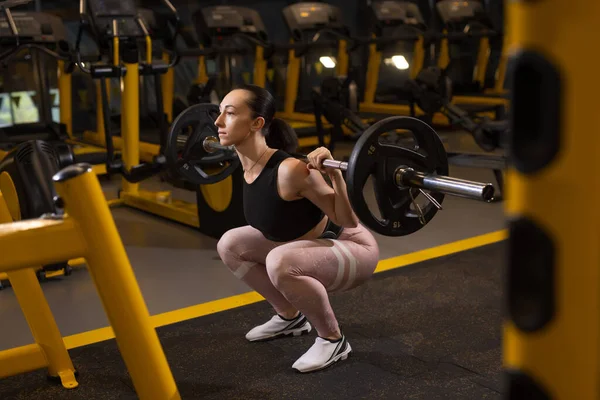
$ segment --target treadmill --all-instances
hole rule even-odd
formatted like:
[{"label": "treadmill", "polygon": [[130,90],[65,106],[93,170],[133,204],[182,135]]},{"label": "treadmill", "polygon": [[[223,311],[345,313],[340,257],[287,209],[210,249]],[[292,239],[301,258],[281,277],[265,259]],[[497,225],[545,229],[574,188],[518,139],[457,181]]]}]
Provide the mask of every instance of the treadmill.
[{"label": "treadmill", "polygon": [[[368,61],[365,73],[364,96],[365,105],[376,110],[375,103],[388,104],[407,103],[407,96],[403,96],[404,86],[409,79],[414,79],[426,63],[426,48],[428,44],[425,40],[425,34],[428,28],[418,5],[410,1],[385,1],[373,1],[368,9],[366,21],[368,34],[374,38],[373,42],[365,49],[368,55]],[[390,83],[384,87],[377,82]]]},{"label": "treadmill", "polygon": [[[201,46],[208,51],[200,57],[198,76],[199,83],[204,85],[204,96],[198,94],[197,98],[210,97],[210,92],[214,90],[216,98],[220,99],[235,86],[237,82],[252,83],[262,87],[267,87],[265,49],[268,45],[269,39],[265,25],[259,13],[251,8],[238,6],[212,6],[202,8],[194,14],[195,28]],[[214,64],[214,74],[208,74],[207,61]]]},{"label": "treadmill", "polygon": [[[508,98],[495,93],[487,94],[485,90],[488,82],[491,49],[502,47],[502,36],[500,31],[495,28],[481,1],[477,0],[466,0],[458,2],[453,0],[442,0],[435,3],[434,22],[438,33],[447,32],[448,36],[438,42],[438,51],[437,66],[445,70],[445,74],[452,80],[454,97],[453,102],[468,111],[476,112],[490,110],[495,111],[494,107],[499,106],[504,107],[498,112],[504,112],[508,106]],[[478,49],[474,54],[473,49]],[[496,86],[495,82],[490,86]]]}]

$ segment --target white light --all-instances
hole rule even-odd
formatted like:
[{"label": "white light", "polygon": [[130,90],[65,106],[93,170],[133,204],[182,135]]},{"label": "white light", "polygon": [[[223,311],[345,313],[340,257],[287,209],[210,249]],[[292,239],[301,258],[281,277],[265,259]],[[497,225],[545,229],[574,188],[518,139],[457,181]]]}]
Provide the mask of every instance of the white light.
[{"label": "white light", "polygon": [[336,63],[334,59],[332,57],[326,56],[322,56],[324,57],[320,57],[320,61],[325,68],[331,69],[336,67]]},{"label": "white light", "polygon": [[409,68],[409,65],[406,59],[403,55],[396,55],[392,57],[392,61],[396,68],[400,70],[405,70]]}]

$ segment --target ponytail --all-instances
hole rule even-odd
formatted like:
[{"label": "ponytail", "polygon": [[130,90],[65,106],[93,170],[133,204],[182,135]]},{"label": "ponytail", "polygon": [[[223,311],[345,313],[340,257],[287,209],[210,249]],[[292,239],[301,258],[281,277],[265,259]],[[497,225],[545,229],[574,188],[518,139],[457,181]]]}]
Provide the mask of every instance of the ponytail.
[{"label": "ponytail", "polygon": [[287,153],[295,153],[298,147],[298,138],[293,128],[285,121],[279,118],[273,118],[268,128],[266,135],[266,142],[269,147],[282,150]]}]

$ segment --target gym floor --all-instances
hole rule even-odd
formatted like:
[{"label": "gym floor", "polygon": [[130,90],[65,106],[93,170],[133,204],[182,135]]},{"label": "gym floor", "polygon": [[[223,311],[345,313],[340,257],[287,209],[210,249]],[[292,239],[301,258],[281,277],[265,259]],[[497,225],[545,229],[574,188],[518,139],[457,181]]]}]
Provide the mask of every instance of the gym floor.
[{"label": "gym floor", "polygon": [[[365,285],[349,292],[332,295],[334,309],[354,350],[352,358],[324,371],[306,376],[292,372],[291,365],[314,342],[314,332],[307,336],[254,344],[245,341],[243,334],[253,326],[266,320],[271,313],[268,304],[232,275],[221,262],[216,251],[217,240],[202,235],[190,228],[127,208],[113,208],[113,214],[151,315],[184,398],[391,398],[457,398],[464,399],[501,398],[501,305],[505,217],[502,202],[490,204],[446,196],[442,210],[425,228],[410,236],[398,238],[376,235],[380,247],[381,259],[376,276]],[[66,399],[136,398],[129,377],[119,354],[96,290],[85,268],[75,268],[71,276],[56,278],[43,283],[42,287],[80,375],[78,390],[68,391],[46,382],[44,370],[5,379],[0,384],[0,399],[30,399],[59,397]],[[0,314],[5,322],[0,333],[0,350],[30,344],[33,339],[11,287],[0,290]],[[491,171],[451,166],[451,176],[496,183]],[[446,137],[448,146],[468,152],[477,152],[469,135],[454,132]],[[119,179],[103,183],[108,198],[116,197]],[[194,202],[194,194],[184,192],[182,196]],[[148,186],[161,186],[156,182],[148,182]]]}]

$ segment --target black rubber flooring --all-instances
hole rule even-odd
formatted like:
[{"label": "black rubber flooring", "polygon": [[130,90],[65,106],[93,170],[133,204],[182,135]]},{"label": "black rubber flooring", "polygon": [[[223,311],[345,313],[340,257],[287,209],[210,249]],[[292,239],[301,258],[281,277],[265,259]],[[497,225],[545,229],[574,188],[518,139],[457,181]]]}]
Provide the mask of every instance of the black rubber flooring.
[{"label": "black rubber flooring", "polygon": [[[290,369],[293,362],[311,346],[315,338],[314,331],[302,337],[289,337],[261,343],[248,343],[243,335],[253,326],[269,319],[272,313],[266,301],[157,329],[183,399],[499,399],[503,391],[501,343],[502,295],[505,243],[498,243],[379,274],[362,286],[351,291],[332,295],[331,300],[342,327],[354,351],[351,357],[323,371],[302,375]],[[69,351],[80,373],[78,389],[68,391],[46,380],[44,370],[5,379],[0,382],[0,399],[137,399],[114,339]]]}]

